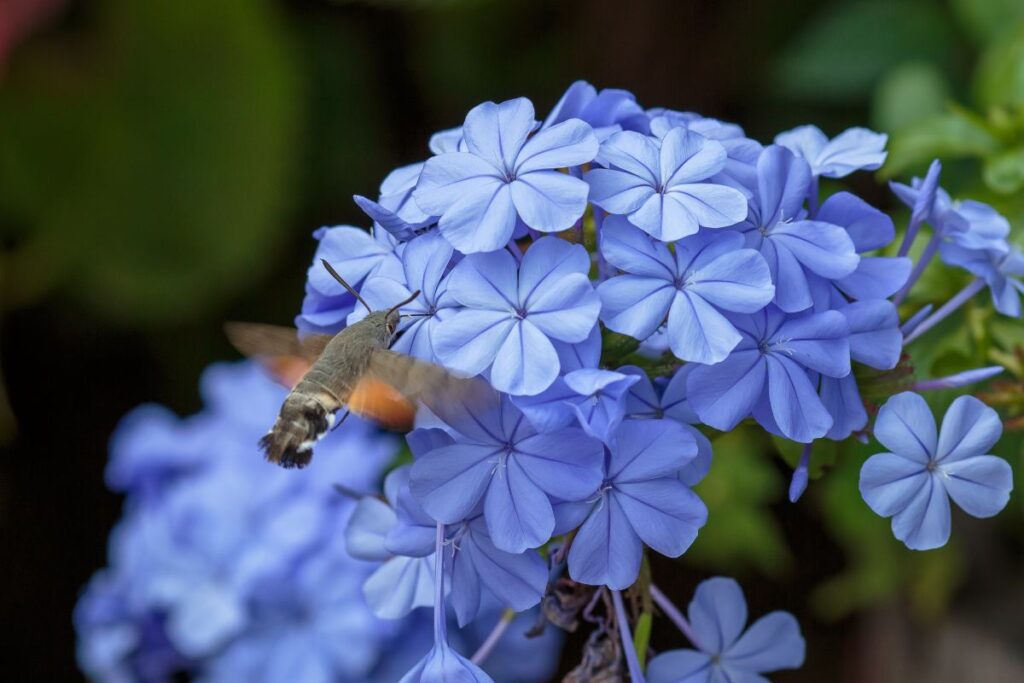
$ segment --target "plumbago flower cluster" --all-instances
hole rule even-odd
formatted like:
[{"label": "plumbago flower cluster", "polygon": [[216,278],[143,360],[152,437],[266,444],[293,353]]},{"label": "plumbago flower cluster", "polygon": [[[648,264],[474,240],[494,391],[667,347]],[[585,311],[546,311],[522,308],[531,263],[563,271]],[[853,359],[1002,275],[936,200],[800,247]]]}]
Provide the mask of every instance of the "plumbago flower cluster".
[{"label": "plumbago flower cluster", "polygon": [[[847,190],[821,200],[820,183],[882,166],[887,136],[856,127],[830,139],[812,125],[795,128],[762,145],[735,125],[685,112],[642,108],[630,93],[577,82],[542,121],[527,98],[475,106],[460,127],[434,135],[430,158],[388,174],[376,199],[354,197],[373,223],[370,231],[347,225],[320,230],[315,264],[326,258],[375,307],[391,306],[418,290],[394,349],[488,381],[496,391],[489,401],[440,409],[406,437],[414,460],[388,475],[386,499],[364,498],[347,531],[352,554],[382,563],[365,588],[371,608],[393,617],[432,604],[436,615],[435,647],[402,681],[491,680],[446,643],[443,614],[448,604],[463,625],[494,603],[516,612],[543,602],[547,615],[581,614],[622,641],[605,660],[589,649],[582,665],[617,672],[623,657],[633,681],[646,677],[629,628],[643,616],[625,608],[620,592],[633,587],[633,606],[655,599],[696,648],[660,654],[645,674],[655,681],[763,680],[761,674],[802,664],[804,648],[798,625],[788,614],[769,615],[742,634],[747,609],[737,585],[721,578],[700,585],[687,620],[641,572],[646,551],[678,558],[694,542],[708,512],[691,487],[709,472],[712,430],[730,431],[748,419],[780,438],[806,444],[789,493],[794,501],[806,487],[813,442],[868,437],[869,413],[860,392],[864,377],[907,377],[899,369],[904,347],[987,286],[999,313],[1019,316],[1024,258],[1008,245],[1008,222],[982,203],[953,201],[940,187],[937,161],[924,179],[892,188],[913,213],[901,246],[891,217]],[[1004,507],[1012,484],[1007,463],[987,454],[1002,427],[993,410],[966,396],[953,405],[938,435],[929,409],[916,393],[895,396],[882,409],[874,431],[890,452],[868,460],[860,486],[870,508],[893,519],[894,535],[912,548],[940,547],[949,538],[949,497],[974,516],[990,516]],[[297,325],[308,331],[336,331],[366,314],[346,291],[314,264]],[[972,284],[938,310],[927,308],[902,321],[897,308],[934,256],[975,276]],[[985,368],[904,388],[956,387],[986,379],[1000,368]],[[566,606],[559,581],[597,588],[589,605]],[[926,224],[932,235],[915,261],[910,248]]]},{"label": "plumbago flower cluster", "polygon": [[[213,682],[393,683],[430,648],[429,620],[415,615],[403,621],[381,621],[368,608],[361,588],[375,568],[350,556],[339,541],[356,504],[337,490],[374,491],[384,470],[398,452],[398,440],[353,417],[321,443],[325,462],[309,472],[286,472],[261,460],[255,443],[277,413],[285,394],[256,364],[213,365],[201,380],[206,407],[199,414],[182,420],[160,406],[144,406],[129,415],[114,435],[107,479],[111,488],[126,494],[126,512],[111,536],[109,566],[95,575],[83,593],[73,617],[79,638],[78,660],[85,675],[102,683],[161,682],[183,679]],[[557,662],[558,637],[532,641],[507,637],[488,661],[488,671],[501,680],[529,683],[549,676]],[[452,634],[461,647],[477,647],[486,635],[478,626]],[[525,632],[533,621],[525,614],[511,629]]]}]

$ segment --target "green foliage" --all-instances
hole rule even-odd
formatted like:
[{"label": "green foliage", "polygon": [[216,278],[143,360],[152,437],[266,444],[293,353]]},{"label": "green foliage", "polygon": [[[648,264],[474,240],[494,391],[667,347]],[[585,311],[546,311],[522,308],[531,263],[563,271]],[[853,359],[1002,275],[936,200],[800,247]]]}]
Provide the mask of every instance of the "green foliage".
[{"label": "green foliage", "polygon": [[9,306],[29,304],[58,287],[99,312],[126,320],[154,322],[190,316],[249,286],[252,276],[267,266],[279,239],[288,200],[300,111],[295,67],[279,22],[266,4],[234,0],[212,3],[106,1],[96,8],[90,33],[96,44],[41,44],[20,60],[0,93],[0,130],[4,131],[0,155],[0,207],[5,240],[15,246],[4,254],[4,301]]},{"label": "green foliage", "polygon": [[933,616],[942,612],[964,574],[963,559],[957,551],[955,533],[952,542],[942,549],[925,552],[911,552],[892,536],[889,520],[877,516],[869,511],[860,496],[858,485],[860,468],[865,458],[881,449],[877,444],[864,445],[846,441],[843,457],[838,460],[838,466],[808,494],[818,498],[824,519],[834,538],[843,548],[847,562],[846,568],[838,575],[816,587],[811,596],[812,607],[821,618],[829,620],[842,618],[855,611],[894,597],[903,585],[909,589],[908,597],[915,612],[922,617]]},{"label": "green foliage", "polygon": [[802,31],[789,43],[775,63],[773,71],[774,88],[784,96],[817,102],[853,103],[865,100],[889,69],[914,59],[921,59],[947,67],[949,57],[948,46],[952,39],[951,30],[936,3],[921,1],[893,2],[882,0],[864,0],[830,5],[806,24]]},{"label": "green foliage", "polygon": [[885,130],[899,130],[944,112],[951,95],[951,86],[945,73],[935,64],[924,61],[912,61],[895,67],[882,78],[873,95],[872,110],[872,122],[875,127]]},{"label": "green foliage", "polygon": [[784,483],[766,454],[768,443],[759,429],[745,424],[727,434],[723,434],[712,441],[715,455],[710,473],[695,489],[708,506],[710,519],[685,557],[686,561],[717,571],[737,572],[753,568],[764,574],[778,578],[784,575],[792,566],[792,557],[779,528],[768,508],[780,499],[784,490]]}]

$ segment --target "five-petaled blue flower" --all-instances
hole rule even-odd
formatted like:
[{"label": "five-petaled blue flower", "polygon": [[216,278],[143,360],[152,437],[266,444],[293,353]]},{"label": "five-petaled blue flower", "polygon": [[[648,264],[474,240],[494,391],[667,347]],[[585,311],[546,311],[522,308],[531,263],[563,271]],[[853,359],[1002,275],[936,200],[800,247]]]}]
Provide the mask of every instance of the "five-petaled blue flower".
[{"label": "five-petaled blue flower", "polygon": [[860,476],[860,491],[867,504],[879,515],[891,518],[894,536],[915,551],[945,546],[950,534],[950,496],[967,514],[982,518],[994,516],[1006,506],[1012,486],[1012,470],[1005,460],[987,453],[1001,436],[1002,424],[996,412],[974,397],[962,395],[951,404],[938,431],[930,408],[920,395],[906,391],[889,399],[881,409],[875,424],[875,436],[891,452],[874,455],[864,463]]},{"label": "five-petaled blue flower", "polygon": [[410,485],[413,495],[431,517],[444,524],[454,524],[472,518],[481,502],[489,536],[496,547],[509,553],[520,553],[527,549],[539,547],[550,539],[555,525],[551,500],[581,500],[594,493],[601,481],[602,444],[579,428],[571,427],[548,433],[539,433],[505,395],[492,394],[470,405],[457,401],[437,408],[438,416],[451,430],[449,437],[418,458],[412,468]]},{"label": "five-petaled blue flower", "polygon": [[846,377],[850,372],[849,328],[845,317],[836,310],[802,316],[788,316],[772,305],[763,311],[749,316],[735,316],[731,319],[744,337],[725,361],[714,365],[700,365],[689,374],[687,388],[690,404],[704,423],[721,430],[730,430],[750,414],[766,429],[798,442],[808,443],[827,434],[834,420],[819,398],[808,369],[829,377]]},{"label": "five-petaled blue flower", "polygon": [[469,112],[462,129],[467,151],[448,152],[429,159],[422,170],[413,198],[424,213],[439,216],[439,231],[454,247],[464,254],[502,249],[512,237],[518,219],[533,229],[543,232],[555,232],[569,229],[583,214],[587,205],[588,186],[579,179],[554,169],[589,163],[597,153],[598,142],[590,126],[575,118],[530,135],[536,124],[533,105],[524,97],[497,104],[490,102],[479,105]]},{"label": "five-petaled blue flower", "polygon": [[805,125],[777,135],[774,143],[787,148],[807,161],[814,176],[822,176],[832,178],[841,178],[855,171],[862,170],[877,170],[885,161],[887,154],[885,150],[888,135],[857,127],[848,129],[830,141],[818,127],[811,125]]},{"label": "five-petaled blue flower", "polygon": [[596,161],[603,166],[585,173],[584,178],[590,186],[590,200],[610,214],[626,215],[629,221],[654,237],[670,242],[695,233],[701,228],[722,228],[743,220],[747,211],[746,197],[737,189],[709,181],[725,167],[728,155],[722,145],[686,128],[681,127],[670,130],[661,140],[631,131],[616,133],[603,142]]},{"label": "five-petaled blue flower", "polygon": [[[403,320],[399,328],[401,334],[392,345],[393,350],[434,362],[439,360],[434,348],[434,335],[439,324],[461,308],[458,303],[448,292],[448,268],[453,256],[453,249],[440,235],[435,232],[417,237],[406,244],[401,256],[402,277],[370,276],[360,290],[360,294],[373,310],[383,310],[409,298],[413,291],[420,291],[419,296],[402,307],[401,313],[415,316]],[[369,312],[361,305],[354,308],[347,321],[350,325],[366,316]]]},{"label": "five-petaled blue flower", "polygon": [[518,395],[538,394],[551,385],[559,373],[560,361],[552,340],[574,343],[586,340],[596,324],[601,303],[588,278],[590,259],[585,249],[555,237],[546,237],[532,243],[519,264],[509,251],[468,255],[454,268],[449,278],[448,293],[465,308],[441,323],[434,331],[433,342],[438,357],[449,367],[475,375],[490,369],[490,381],[497,390]]},{"label": "five-petaled blue flower", "polygon": [[810,166],[783,147],[772,145],[764,149],[757,162],[757,187],[750,205],[750,214],[744,222],[736,227],[747,236],[747,246],[759,250],[768,264],[775,287],[775,303],[786,312],[800,312],[813,305],[809,275],[816,275],[831,281],[851,275],[857,268],[860,260],[850,236],[842,227],[819,220],[807,220],[803,206],[811,179]]},{"label": "five-petaled blue flower", "polygon": [[697,642],[693,643],[697,649],[684,649],[665,652],[651,660],[647,674],[648,683],[767,683],[761,674],[802,667],[805,656],[805,643],[796,620],[789,612],[776,611],[763,616],[744,630],[748,619],[747,605],[742,590],[734,580],[717,577],[703,581],[698,587],[688,610],[689,624]]},{"label": "five-petaled blue flower", "polygon": [[602,301],[602,319],[609,328],[641,340],[649,338],[667,317],[667,334],[672,352],[682,360],[705,363],[716,363],[724,359],[742,338],[722,312],[751,313],[761,310],[772,300],[775,292],[767,264],[757,251],[743,248],[743,237],[734,232],[702,233],[677,241],[673,254],[664,243],[654,240],[618,216],[606,219],[602,227],[601,252],[607,261],[626,274],[602,282],[597,291]]},{"label": "five-petaled blue flower", "polygon": [[569,575],[576,581],[592,585],[604,585],[617,590],[628,588],[636,581],[640,568],[644,544],[668,557],[679,557],[690,547],[707,518],[707,507],[679,478],[680,470],[696,457],[697,448],[692,436],[677,422],[663,420],[625,420],[619,427],[605,458],[603,482],[588,499],[558,506],[559,530],[563,532],[579,527],[568,554]]}]

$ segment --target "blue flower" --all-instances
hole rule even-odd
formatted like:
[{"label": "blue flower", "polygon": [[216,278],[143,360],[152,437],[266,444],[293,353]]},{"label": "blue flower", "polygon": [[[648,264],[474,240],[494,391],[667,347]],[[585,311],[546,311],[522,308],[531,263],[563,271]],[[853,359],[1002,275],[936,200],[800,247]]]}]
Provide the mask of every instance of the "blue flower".
[{"label": "blue flower", "polygon": [[[369,277],[360,290],[360,295],[375,310],[385,309],[409,298],[413,290],[418,290],[420,295],[401,308],[400,313],[416,316],[403,320],[399,327],[400,334],[391,347],[395,351],[433,362],[440,360],[434,348],[434,337],[441,322],[451,317],[461,306],[448,292],[448,270],[453,254],[453,248],[438,233],[430,233],[415,238],[404,246],[401,256],[402,273],[399,279],[377,275]],[[368,312],[363,306],[356,306],[347,319],[349,326],[365,317]]]},{"label": "blue flower", "polygon": [[367,579],[363,587],[363,592],[370,607],[378,617],[388,619],[402,618],[415,608],[433,604],[434,564],[434,521],[425,515],[408,492],[408,466],[393,471],[385,481],[386,502],[371,496],[363,498],[356,507],[345,530],[346,551],[353,557],[361,560],[383,563]]},{"label": "blue flower", "polygon": [[777,135],[774,143],[787,148],[807,161],[813,175],[834,178],[841,178],[855,171],[862,170],[875,170],[881,167],[887,156],[885,149],[887,135],[857,127],[848,129],[830,141],[820,129],[812,125],[805,125]]},{"label": "blue flower", "polygon": [[454,268],[449,278],[448,293],[465,308],[441,323],[434,331],[433,342],[437,355],[448,367],[475,375],[490,369],[490,381],[497,390],[518,395],[538,394],[552,384],[559,373],[560,361],[552,340],[572,343],[583,342],[591,333],[597,321],[601,303],[587,276],[591,262],[584,248],[554,237],[545,237],[532,244],[520,263],[507,251],[468,255]]},{"label": "blue flower", "polygon": [[668,557],[679,557],[691,545],[707,518],[707,510],[703,502],[679,478],[680,470],[696,457],[696,446],[691,435],[675,422],[668,420],[626,420],[619,427],[604,463],[604,480],[595,496],[577,503],[566,503],[559,506],[559,531],[567,531],[579,526],[568,556],[569,575],[578,582],[623,590],[635,582],[639,572],[644,544]]},{"label": "blue flower", "polygon": [[472,518],[481,502],[488,532],[496,547],[509,553],[520,553],[529,548],[536,548],[550,539],[555,523],[551,500],[581,500],[593,494],[601,482],[602,445],[578,428],[567,428],[548,433],[538,433],[506,396],[494,396],[470,406],[458,402],[438,408],[438,416],[452,430],[448,443],[436,446],[418,458],[411,470],[411,490],[417,501],[432,518],[446,524],[454,524]]},{"label": "blue flower", "polygon": [[662,139],[673,128],[684,127],[709,139],[719,142],[725,150],[727,157],[724,167],[719,173],[712,177],[711,181],[727,185],[741,191],[747,197],[751,195],[750,188],[756,184],[756,163],[763,146],[758,142],[745,136],[743,129],[737,125],[690,113],[667,110],[652,110],[648,112],[651,117],[650,126],[652,135]]},{"label": "blue flower", "polygon": [[765,683],[766,679],[761,674],[802,667],[805,656],[805,644],[797,620],[788,612],[776,611],[763,616],[745,629],[748,617],[747,606],[742,590],[734,580],[718,577],[701,582],[688,609],[689,622],[696,640],[697,650],[688,649],[674,650],[660,654],[650,661],[647,674],[648,683]]},{"label": "blue flower", "polygon": [[353,197],[354,201],[374,222],[374,229],[381,227],[397,239],[404,241],[410,240],[418,231],[437,222],[437,217],[426,215],[412,199],[412,193],[417,183],[424,164],[421,162],[396,169],[387,176],[380,186],[380,196],[376,202],[359,195]]},{"label": "blue flower", "polygon": [[[811,272],[807,274],[815,302],[828,301],[829,306],[837,306],[849,299],[885,299],[897,292],[906,282],[912,267],[911,259],[882,256],[861,256],[855,270],[846,276],[829,280]],[[839,192],[829,197],[815,215],[815,220],[821,223],[839,226],[845,230],[853,244],[856,254],[864,254],[885,248],[892,242],[895,236],[895,229],[891,218],[854,195],[847,192]]]},{"label": "blue flower", "polygon": [[679,368],[668,381],[658,377],[654,382],[641,368],[634,366],[624,366],[618,369],[621,373],[637,375],[641,380],[629,387],[625,408],[626,416],[639,419],[660,419],[664,417],[677,421],[694,439],[697,446],[697,455],[680,470],[680,479],[688,486],[694,486],[706,476],[710,469],[712,461],[712,447],[709,439],[695,426],[700,420],[690,406],[686,393],[687,376],[698,366],[690,364]]},{"label": "blue flower", "polygon": [[305,297],[302,304],[302,311],[296,319],[296,326],[303,332],[335,333],[344,327],[346,317],[355,309],[356,300],[322,267],[321,258],[326,260],[356,289],[368,276],[377,275],[402,279],[402,265],[396,252],[396,241],[387,231],[375,231],[372,235],[364,229],[348,226],[318,229],[313,235],[319,242],[312,264],[307,273]]},{"label": "blue flower", "polygon": [[1010,230],[1009,221],[990,206],[974,200],[953,200],[943,188],[937,186],[938,174],[936,169],[923,180],[914,177],[911,186],[894,182],[889,185],[899,199],[932,226],[938,235],[945,240],[967,249],[1007,251],[1008,247],[1006,240]]},{"label": "blue flower", "polygon": [[678,241],[672,253],[664,243],[654,240],[621,217],[609,217],[602,226],[601,252],[607,261],[626,274],[602,282],[597,291],[602,301],[602,319],[609,329],[643,340],[652,335],[667,317],[667,335],[673,353],[682,360],[714,364],[724,359],[740,340],[740,335],[722,312],[753,313],[765,307],[775,294],[767,264],[757,251],[742,248],[744,239],[735,232],[703,233]]},{"label": "blue flower", "polygon": [[825,435],[831,427],[833,419],[818,396],[807,370],[831,377],[844,377],[850,373],[849,327],[843,315],[835,310],[792,318],[773,306],[750,316],[736,316],[732,319],[743,338],[726,360],[718,364],[697,366],[688,377],[687,390],[691,405],[703,423],[721,430],[730,430],[751,413],[761,425],[792,440],[806,443]]},{"label": "blue flower", "polygon": [[875,424],[875,436],[890,452],[874,455],[864,463],[860,476],[860,493],[872,510],[883,517],[891,517],[894,536],[912,550],[928,550],[946,545],[950,534],[950,497],[970,516],[985,518],[993,516],[1006,506],[1012,486],[1012,470],[1005,460],[986,453],[1001,436],[1002,425],[996,412],[972,396],[961,396],[951,404],[939,431],[926,401],[916,393],[904,392],[889,399],[881,409]]},{"label": "blue flower", "polygon": [[539,431],[553,431],[577,422],[590,435],[605,441],[611,436],[624,416],[627,390],[640,379],[634,376],[597,368],[583,368],[573,371],[558,379],[547,390],[535,396],[517,397],[512,400]]},{"label": "blue flower", "polygon": [[498,104],[486,102],[469,111],[462,130],[468,151],[443,153],[427,161],[413,195],[415,201],[425,213],[440,216],[439,229],[446,239],[462,253],[486,252],[501,249],[512,238],[517,218],[533,229],[545,232],[568,230],[583,214],[587,203],[587,187],[582,181],[555,169],[580,165],[591,161],[597,152],[598,142],[590,127],[578,119],[569,120],[539,132],[527,140],[534,125],[534,108],[528,99],[519,98]]},{"label": "blue flower", "polygon": [[646,132],[647,126],[647,115],[637,103],[632,93],[617,89],[604,89],[598,92],[595,87],[585,81],[580,80],[571,84],[542,124],[542,129],[547,129],[557,124],[574,118],[579,119],[592,126],[599,141],[603,140],[612,134],[624,129]]},{"label": "blue flower", "polygon": [[781,146],[773,145],[764,149],[757,162],[757,187],[750,205],[750,216],[737,228],[745,233],[748,247],[759,250],[767,262],[775,288],[775,302],[783,311],[796,312],[805,310],[813,304],[809,275],[816,275],[829,280],[836,280],[850,275],[856,271],[860,260],[850,236],[843,228],[825,221],[805,219],[803,206],[811,179],[810,169],[806,162]]},{"label": "blue flower", "polygon": [[481,516],[456,526],[449,540],[452,554],[450,565],[451,601],[460,627],[476,618],[488,597],[494,596],[502,606],[511,608],[518,612],[537,605],[543,596],[548,580],[548,566],[536,551],[530,550],[520,553],[508,553],[496,547]]},{"label": "blue flower", "polygon": [[617,132],[602,143],[597,162],[605,167],[589,171],[583,176],[590,186],[590,201],[612,214],[626,215],[629,221],[654,237],[666,241],[674,241],[697,232],[700,227],[719,228],[735,224],[745,217],[747,209],[746,197],[739,190],[708,181],[724,169],[728,155],[722,145],[686,128],[674,128],[661,140],[630,131]]},{"label": "blue flower", "polygon": [[951,243],[946,243],[941,246],[942,259],[952,265],[960,267],[982,279],[988,285],[995,309],[1004,315],[1019,318],[1021,314],[1021,296],[1024,292],[1024,283],[1021,279],[1024,275],[1024,256],[1018,248],[1014,247],[1008,252],[991,249],[970,249]]}]

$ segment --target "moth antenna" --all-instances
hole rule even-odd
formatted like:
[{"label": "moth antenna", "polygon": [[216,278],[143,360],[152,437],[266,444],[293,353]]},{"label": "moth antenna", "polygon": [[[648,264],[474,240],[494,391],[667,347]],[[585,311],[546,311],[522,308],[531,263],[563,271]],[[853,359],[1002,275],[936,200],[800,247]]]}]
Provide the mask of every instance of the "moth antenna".
[{"label": "moth antenna", "polygon": [[425,312],[424,313],[404,314],[400,315],[400,318],[419,317],[428,317],[432,314]]},{"label": "moth antenna", "polygon": [[393,312],[399,309],[407,304],[412,302],[418,297],[421,292],[420,290],[416,290],[406,299],[400,302],[389,309],[388,309],[387,313],[388,317]]},{"label": "moth antenna", "polygon": [[333,278],[336,280],[350,293],[371,313],[374,311],[371,308],[354,288],[349,285],[331,265],[327,260],[322,258],[321,261],[324,266]]}]

